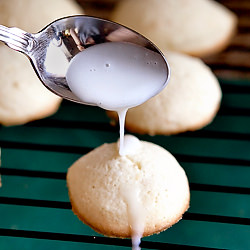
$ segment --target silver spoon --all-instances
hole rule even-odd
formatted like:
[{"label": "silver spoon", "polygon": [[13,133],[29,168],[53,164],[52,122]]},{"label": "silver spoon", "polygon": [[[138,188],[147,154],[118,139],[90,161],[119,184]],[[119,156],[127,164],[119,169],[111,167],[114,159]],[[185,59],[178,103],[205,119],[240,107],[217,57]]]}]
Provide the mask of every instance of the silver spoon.
[{"label": "silver spoon", "polygon": [[68,86],[65,76],[71,59],[77,54],[90,46],[97,44],[108,42],[130,42],[144,47],[160,54],[166,63],[167,78],[165,82],[162,82],[162,88],[166,87],[169,77],[169,66],[163,54],[147,39],[138,33],[130,29],[116,23],[106,20],[84,15],[77,16],[72,16],[59,19],[51,23],[39,32],[35,34],[28,33],[18,28],[10,28],[0,25],[0,41],[3,41],[6,45],[15,50],[24,53],[30,60],[35,71],[42,82],[47,88],[56,94],[66,99],[80,103],[84,103],[73,94]]}]

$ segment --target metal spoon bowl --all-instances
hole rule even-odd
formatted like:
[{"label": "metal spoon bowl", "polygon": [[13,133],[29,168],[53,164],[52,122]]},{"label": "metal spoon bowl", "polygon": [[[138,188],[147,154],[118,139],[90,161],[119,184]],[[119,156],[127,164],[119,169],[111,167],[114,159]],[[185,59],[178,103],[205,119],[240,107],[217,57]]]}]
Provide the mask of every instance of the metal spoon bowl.
[{"label": "metal spoon bowl", "polygon": [[128,28],[116,23],[106,20],[94,17],[83,15],[60,18],[53,22],[36,34],[32,34],[15,27],[10,28],[0,25],[0,41],[3,41],[6,45],[15,50],[24,53],[30,60],[35,71],[42,82],[47,88],[56,94],[64,98],[75,102],[84,103],[70,91],[66,79],[66,74],[69,64],[73,57],[83,50],[94,45],[107,42],[130,42],[144,47],[160,54],[166,63],[167,79],[162,84],[162,88],[159,92],[166,86],[169,78],[170,72],[168,64],[164,56],[153,43],[138,33]]}]

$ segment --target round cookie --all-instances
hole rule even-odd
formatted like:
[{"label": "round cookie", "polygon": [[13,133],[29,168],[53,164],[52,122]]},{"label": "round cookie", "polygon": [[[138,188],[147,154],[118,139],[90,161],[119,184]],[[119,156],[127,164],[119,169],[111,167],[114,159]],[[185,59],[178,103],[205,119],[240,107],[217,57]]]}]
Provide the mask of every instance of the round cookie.
[{"label": "round cookie", "polygon": [[[170,51],[165,53],[165,54],[170,66],[171,72],[170,80],[166,88],[156,96],[139,106],[129,109],[126,118],[126,129],[131,132],[154,135],[159,134],[169,135],[189,131],[193,131],[202,128],[211,122],[217,113],[219,108],[222,96],[222,92],[218,80],[209,68],[198,58]],[[113,119],[117,119],[115,112],[106,112]]]},{"label": "round cookie", "polygon": [[[43,118],[56,112],[61,102],[61,98],[52,93],[41,83],[27,58],[22,54],[12,50],[2,43],[0,43],[0,57],[1,55],[0,65],[0,123],[4,125],[14,125],[23,124],[30,121]],[[1,13],[0,18],[0,23],[9,27],[17,27],[31,33],[33,32],[37,32],[54,20],[63,16],[82,13],[82,9],[73,1],[67,0],[42,1],[24,0],[10,0],[8,1],[0,1],[0,9]]]},{"label": "round cookie", "polygon": [[160,232],[168,228],[181,219],[183,214],[189,207],[190,196],[188,180],[184,171],[173,156],[166,150],[159,146],[149,142],[140,141],[136,138],[137,141],[128,154],[124,156],[119,155],[117,143],[105,144],[95,149],[75,162],[69,169],[67,175],[67,183],[70,199],[74,213],[85,223],[101,234],[113,237],[132,237],[133,231],[142,226],[141,236],[145,236]]},{"label": "round cookie", "polygon": [[38,32],[50,23],[59,18],[66,16],[78,14],[83,14],[83,9],[77,4],[75,0],[52,0],[54,1],[46,0],[41,1],[27,0],[9,0],[7,1],[0,1],[0,9],[1,13],[0,20],[1,24],[10,27],[17,27],[26,31],[30,33],[36,33]]},{"label": "round cookie", "polygon": [[204,56],[212,54],[222,50],[227,46],[231,38],[235,34],[237,23],[237,17],[229,10],[222,5],[212,0],[135,0],[125,0],[119,2],[111,15],[111,19],[117,22],[127,26],[141,33],[152,41],[162,50],[171,50],[189,54],[195,56]]}]

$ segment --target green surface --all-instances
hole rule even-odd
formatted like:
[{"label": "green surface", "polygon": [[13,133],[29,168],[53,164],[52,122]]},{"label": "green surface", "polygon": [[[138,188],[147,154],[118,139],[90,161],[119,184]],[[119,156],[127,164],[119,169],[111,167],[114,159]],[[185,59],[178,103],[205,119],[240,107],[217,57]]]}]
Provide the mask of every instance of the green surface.
[{"label": "green surface", "polygon": [[[0,250],[26,249],[130,249],[130,240],[110,239],[96,233],[90,228],[79,221],[70,208],[65,178],[68,167],[83,154],[104,143],[116,141],[118,137],[118,128],[109,126],[109,120],[104,111],[98,108],[80,105],[64,101],[59,111],[52,117],[21,126],[7,127],[0,127],[0,145],[2,149],[2,186],[0,190]],[[168,244],[228,249],[250,249],[250,100],[250,81],[221,81],[222,88],[231,87],[224,93],[221,109],[215,119],[210,125],[199,131],[172,136],[137,136],[141,139],[154,142],[168,149],[177,159],[186,171],[191,185],[191,207],[182,220],[167,231],[143,239],[143,249],[167,249]]]}]

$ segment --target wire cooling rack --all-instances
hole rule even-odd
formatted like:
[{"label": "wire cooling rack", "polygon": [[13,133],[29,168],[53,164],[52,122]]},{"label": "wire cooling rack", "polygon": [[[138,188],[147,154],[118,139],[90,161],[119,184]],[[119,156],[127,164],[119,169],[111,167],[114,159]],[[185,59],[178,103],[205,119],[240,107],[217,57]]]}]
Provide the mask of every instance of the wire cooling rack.
[{"label": "wire cooling rack", "polygon": [[[239,79],[249,75],[249,61],[240,61],[241,56],[249,55],[249,43],[250,24],[243,20],[248,18],[250,8],[246,1],[236,1],[222,0],[240,16],[240,22],[239,33],[230,47],[215,58],[211,57],[206,59],[209,64],[219,78],[223,93],[221,109],[213,122],[203,130],[172,136],[137,136],[141,139],[153,142],[162,146],[171,152],[175,156],[187,173],[190,182],[191,194],[191,206],[181,221],[166,231],[159,234],[144,238],[141,245],[143,249],[239,249],[250,249],[250,80]],[[116,141],[118,137],[118,128],[111,127],[104,111],[98,108],[80,105],[64,101],[59,111],[52,117],[21,126],[9,127],[0,127],[0,146],[2,150],[2,165],[0,170],[2,177],[2,186],[0,190],[0,250],[28,249],[131,249],[131,240],[108,238],[98,234],[78,220],[71,210],[65,179],[68,167],[78,158],[103,143]],[[229,60],[233,54],[234,60]]]}]

